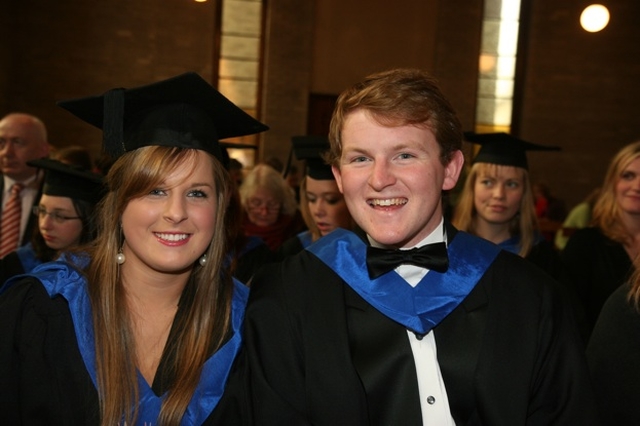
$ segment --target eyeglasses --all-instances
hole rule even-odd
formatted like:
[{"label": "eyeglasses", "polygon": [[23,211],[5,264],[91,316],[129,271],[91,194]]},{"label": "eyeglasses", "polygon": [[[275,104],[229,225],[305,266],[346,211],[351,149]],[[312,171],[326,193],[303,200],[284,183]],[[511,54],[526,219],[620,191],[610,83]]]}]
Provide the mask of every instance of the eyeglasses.
[{"label": "eyeglasses", "polygon": [[63,223],[69,220],[78,219],[82,219],[79,216],[73,217],[61,215],[61,214],[55,211],[49,213],[44,207],[34,206],[32,210],[33,214],[39,217],[39,219],[44,219],[47,215],[50,216],[53,221],[57,223]]},{"label": "eyeglasses", "polygon": [[279,210],[281,207],[281,203],[274,201],[263,202],[265,201],[258,199],[249,199],[247,202],[247,207],[251,210],[257,211],[265,208],[269,212],[273,212]]}]

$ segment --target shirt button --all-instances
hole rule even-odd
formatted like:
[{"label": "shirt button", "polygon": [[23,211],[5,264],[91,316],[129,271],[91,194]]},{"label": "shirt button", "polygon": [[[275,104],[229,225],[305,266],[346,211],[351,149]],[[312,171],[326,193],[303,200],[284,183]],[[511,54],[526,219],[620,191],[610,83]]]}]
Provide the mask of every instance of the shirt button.
[{"label": "shirt button", "polygon": [[427,403],[431,405],[433,405],[435,402],[435,397],[431,396],[428,396],[427,399]]}]

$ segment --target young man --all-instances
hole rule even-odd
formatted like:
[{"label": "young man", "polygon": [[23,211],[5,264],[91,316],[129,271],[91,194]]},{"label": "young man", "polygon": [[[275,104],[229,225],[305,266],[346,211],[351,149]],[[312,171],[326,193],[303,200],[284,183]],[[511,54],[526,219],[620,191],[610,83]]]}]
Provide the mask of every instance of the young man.
[{"label": "young man", "polygon": [[[337,183],[363,236],[339,229],[282,263],[268,266],[255,276],[246,317],[246,348],[250,367],[253,416],[254,424],[377,425],[507,425],[594,424],[593,401],[581,345],[569,310],[555,289],[555,282],[534,266],[488,242],[456,230],[444,221],[441,193],[454,187],[463,166],[461,126],[455,113],[431,76],[421,71],[398,69],[370,76],[340,95],[331,123],[331,160]],[[412,255],[410,249],[418,247],[427,251]]]}]

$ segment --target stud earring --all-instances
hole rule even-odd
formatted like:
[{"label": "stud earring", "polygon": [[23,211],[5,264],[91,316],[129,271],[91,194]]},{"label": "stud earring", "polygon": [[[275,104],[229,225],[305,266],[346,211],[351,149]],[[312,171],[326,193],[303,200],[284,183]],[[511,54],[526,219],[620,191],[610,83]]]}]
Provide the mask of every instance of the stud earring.
[{"label": "stud earring", "polygon": [[124,263],[126,259],[124,253],[123,255],[122,249],[119,249],[119,250],[116,256],[115,257],[116,262],[118,265],[122,265]]},{"label": "stud earring", "polygon": [[199,264],[204,267],[207,261],[207,255],[205,254],[201,256],[199,260]]}]

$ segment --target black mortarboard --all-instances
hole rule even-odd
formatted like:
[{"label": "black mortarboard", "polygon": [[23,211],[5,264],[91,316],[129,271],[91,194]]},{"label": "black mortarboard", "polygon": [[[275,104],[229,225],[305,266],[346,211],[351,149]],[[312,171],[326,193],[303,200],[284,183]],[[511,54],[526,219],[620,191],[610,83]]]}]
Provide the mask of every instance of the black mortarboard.
[{"label": "black mortarboard", "polygon": [[87,201],[94,204],[98,202],[104,193],[103,180],[103,176],[99,174],[87,171],[78,166],[69,165],[52,159],[43,158],[26,162],[30,166],[45,170],[44,182],[42,192],[46,195],[67,197]]},{"label": "black mortarboard", "polygon": [[301,161],[306,159],[306,174],[312,178],[318,180],[336,180],[331,170],[331,166],[326,163],[321,155],[329,150],[330,146],[327,137],[319,136],[294,136],[292,139],[293,151],[297,159]]},{"label": "black mortarboard", "polygon": [[562,148],[555,146],[547,146],[536,144],[522,140],[504,132],[496,133],[486,133],[464,132],[464,137],[466,141],[481,145],[480,150],[474,158],[472,162],[477,163],[481,162],[502,165],[513,166],[528,169],[528,165],[526,151],[558,151]]},{"label": "black mortarboard", "polygon": [[103,130],[103,149],[114,159],[127,152],[145,146],[155,145],[199,149],[211,153],[222,161],[219,140],[253,134],[268,130],[267,126],[255,119],[231,102],[196,73],[191,72],[151,84],[130,89],[115,88],[102,95],[62,101],[57,104],[85,121]]}]

